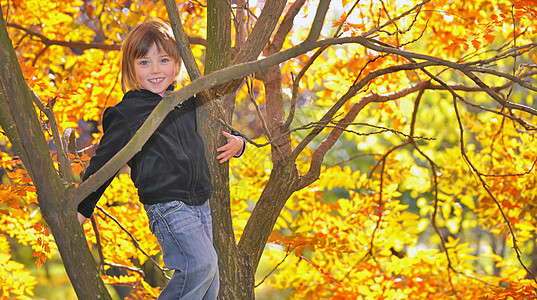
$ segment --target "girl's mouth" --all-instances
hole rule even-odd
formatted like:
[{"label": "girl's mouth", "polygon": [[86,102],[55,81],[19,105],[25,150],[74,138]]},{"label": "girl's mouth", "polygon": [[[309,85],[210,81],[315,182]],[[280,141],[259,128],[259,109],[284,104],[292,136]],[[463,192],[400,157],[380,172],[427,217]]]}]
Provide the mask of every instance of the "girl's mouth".
[{"label": "girl's mouth", "polygon": [[165,78],[161,77],[160,78],[148,79],[149,82],[153,84],[157,84],[163,81],[164,79]]}]

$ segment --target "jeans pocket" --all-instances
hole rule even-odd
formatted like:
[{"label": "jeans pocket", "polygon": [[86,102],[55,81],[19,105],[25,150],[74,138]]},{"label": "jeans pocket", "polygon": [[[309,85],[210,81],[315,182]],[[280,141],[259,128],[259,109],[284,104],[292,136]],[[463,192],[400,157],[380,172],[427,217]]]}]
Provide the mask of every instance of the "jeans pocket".
[{"label": "jeans pocket", "polygon": [[184,203],[181,201],[169,201],[171,202],[157,203],[146,207],[146,211],[149,221],[149,225],[150,229],[153,234],[157,239],[161,245],[171,232],[168,218],[173,218],[173,215],[179,211],[184,207]]},{"label": "jeans pocket", "polygon": [[172,201],[158,204],[158,209],[160,216],[164,219],[169,215],[174,213],[182,209],[184,205],[183,201],[179,201],[175,200],[177,201]]}]

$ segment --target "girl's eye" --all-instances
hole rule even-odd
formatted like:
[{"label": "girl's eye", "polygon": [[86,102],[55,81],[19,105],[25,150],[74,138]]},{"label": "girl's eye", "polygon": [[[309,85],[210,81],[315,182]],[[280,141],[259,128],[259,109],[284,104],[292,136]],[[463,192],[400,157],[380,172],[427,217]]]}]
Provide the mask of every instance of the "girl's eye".
[{"label": "girl's eye", "polygon": [[161,58],[161,63],[167,63],[171,60],[167,58],[163,58],[162,60]]},{"label": "girl's eye", "polygon": [[145,60],[142,60],[138,62],[140,66],[141,65],[144,66],[149,65],[149,62]]}]

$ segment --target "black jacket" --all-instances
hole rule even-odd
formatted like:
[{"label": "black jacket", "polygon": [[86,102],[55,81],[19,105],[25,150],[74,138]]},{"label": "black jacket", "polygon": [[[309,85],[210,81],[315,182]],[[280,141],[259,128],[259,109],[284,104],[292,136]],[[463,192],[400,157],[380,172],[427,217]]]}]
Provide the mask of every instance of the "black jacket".
[{"label": "black jacket", "polygon": [[[139,152],[128,163],[131,169],[131,177],[138,190],[140,201],[144,204],[151,204],[179,200],[189,205],[202,205],[211,195],[213,190],[208,166],[205,157],[204,147],[201,137],[197,134],[195,103],[196,98],[192,97],[169,113]],[[146,90],[134,90],[126,93],[122,101],[115,106],[107,108],[103,117],[103,136],[94,156],[90,159],[90,164],[83,177],[83,181],[99,169],[120,150],[125,146],[163,97]],[[79,204],[78,211],[86,217],[90,217],[93,212],[97,202],[114,177],[112,177]]]}]

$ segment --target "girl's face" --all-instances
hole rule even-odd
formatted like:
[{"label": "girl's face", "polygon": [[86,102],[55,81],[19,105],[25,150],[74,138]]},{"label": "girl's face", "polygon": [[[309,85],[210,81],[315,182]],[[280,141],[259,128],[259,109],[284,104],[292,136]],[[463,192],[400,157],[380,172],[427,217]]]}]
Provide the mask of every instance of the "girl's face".
[{"label": "girl's face", "polygon": [[156,94],[162,94],[174,80],[176,75],[176,63],[173,58],[163,51],[159,51],[155,43],[153,44],[146,55],[135,60],[135,68],[136,78],[141,87],[150,91]]}]

